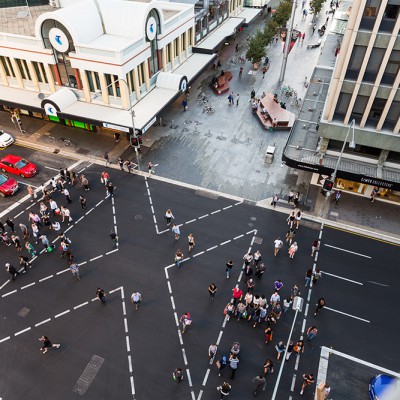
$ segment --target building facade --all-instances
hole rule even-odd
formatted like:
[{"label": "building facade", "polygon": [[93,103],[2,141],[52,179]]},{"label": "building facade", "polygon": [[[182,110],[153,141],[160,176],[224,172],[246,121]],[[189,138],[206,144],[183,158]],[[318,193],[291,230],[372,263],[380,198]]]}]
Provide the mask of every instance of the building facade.
[{"label": "building facade", "polygon": [[[212,49],[206,54],[194,54],[195,43],[202,38],[196,34],[196,14],[194,5],[179,2],[106,0],[53,0],[45,4],[38,0],[31,0],[31,7],[9,7],[3,10],[4,19],[0,20],[0,103],[6,110],[76,126],[91,130],[99,126],[128,132],[132,130],[132,110],[135,115],[135,128],[143,132],[155,121],[155,115],[185,91],[188,84],[215,58]],[[228,10],[236,14],[242,9],[241,0],[226,0],[227,9],[223,15],[229,15]],[[243,23],[244,18],[236,18],[235,27]]]}]

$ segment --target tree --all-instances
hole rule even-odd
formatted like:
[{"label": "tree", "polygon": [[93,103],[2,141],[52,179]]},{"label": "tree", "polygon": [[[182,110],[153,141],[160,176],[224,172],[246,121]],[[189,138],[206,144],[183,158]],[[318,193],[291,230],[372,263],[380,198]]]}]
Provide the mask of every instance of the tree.
[{"label": "tree", "polygon": [[285,0],[281,2],[281,3],[277,8],[275,13],[273,17],[273,21],[274,21],[280,26],[286,26],[287,22],[289,19],[291,15],[292,7],[292,1],[290,0]]},{"label": "tree", "polygon": [[310,10],[313,15],[313,22],[316,14],[317,15],[321,10],[324,3],[324,1],[322,0],[311,0],[309,4],[309,6]]},{"label": "tree", "polygon": [[260,62],[263,56],[264,58],[265,54],[265,50],[266,42],[265,36],[261,31],[257,31],[256,35],[252,37],[249,41],[248,48],[246,55],[246,58],[250,60],[253,64]]},{"label": "tree", "polygon": [[267,44],[271,43],[275,35],[277,34],[279,26],[277,22],[273,20],[270,20],[266,25],[264,29],[264,35],[266,44]]}]

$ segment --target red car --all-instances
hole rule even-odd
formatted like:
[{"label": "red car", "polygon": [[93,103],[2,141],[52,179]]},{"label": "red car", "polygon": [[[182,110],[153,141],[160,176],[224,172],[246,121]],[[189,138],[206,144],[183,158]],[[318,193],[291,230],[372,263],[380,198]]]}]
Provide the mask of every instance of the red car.
[{"label": "red car", "polygon": [[24,178],[32,177],[37,174],[38,170],[36,165],[21,157],[16,155],[7,155],[0,160],[0,168],[3,172],[7,172],[12,174],[19,175]]},{"label": "red car", "polygon": [[19,187],[17,182],[13,179],[8,177],[7,175],[3,174],[0,173],[0,197],[3,197],[12,195],[17,191]]}]

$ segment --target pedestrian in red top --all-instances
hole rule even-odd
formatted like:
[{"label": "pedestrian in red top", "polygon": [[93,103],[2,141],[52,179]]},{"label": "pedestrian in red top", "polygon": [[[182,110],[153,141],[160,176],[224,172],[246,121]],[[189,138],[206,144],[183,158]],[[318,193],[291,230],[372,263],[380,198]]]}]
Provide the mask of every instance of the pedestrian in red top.
[{"label": "pedestrian in red top", "polygon": [[265,65],[262,69],[262,77],[264,80],[265,74],[267,71],[267,69]]},{"label": "pedestrian in red top", "polygon": [[236,304],[237,301],[242,299],[243,293],[243,292],[239,287],[239,285],[236,285],[235,288],[232,289],[234,302],[233,304]]}]

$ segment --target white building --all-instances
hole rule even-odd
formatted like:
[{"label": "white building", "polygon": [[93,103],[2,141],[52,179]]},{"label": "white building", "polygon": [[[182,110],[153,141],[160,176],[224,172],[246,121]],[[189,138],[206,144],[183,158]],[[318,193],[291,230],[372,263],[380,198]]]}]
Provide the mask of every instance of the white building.
[{"label": "white building", "polygon": [[228,0],[228,9],[233,16],[220,25],[201,42],[197,53],[195,48],[196,34],[195,6],[191,4],[158,1],[144,2],[121,0],[51,0],[50,4],[31,7],[16,7],[4,9],[0,21],[0,105],[9,110],[15,109],[24,114],[89,129],[100,127],[120,130],[125,132],[132,131],[132,118],[129,109],[133,109],[135,117],[135,128],[143,132],[154,122],[157,114],[169,103],[178,97],[203,69],[213,61],[216,48],[250,18],[256,17],[257,10],[242,11],[242,0]]}]

